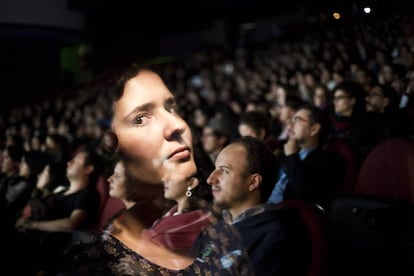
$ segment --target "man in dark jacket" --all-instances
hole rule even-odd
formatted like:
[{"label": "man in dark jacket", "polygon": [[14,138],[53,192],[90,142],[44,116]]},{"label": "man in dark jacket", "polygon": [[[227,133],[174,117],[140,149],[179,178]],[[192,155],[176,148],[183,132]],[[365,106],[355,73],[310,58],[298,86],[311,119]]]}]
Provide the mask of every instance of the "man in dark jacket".
[{"label": "man in dark jacket", "polygon": [[308,200],[317,204],[324,209],[329,211],[332,200],[339,190],[343,182],[345,171],[343,161],[337,156],[323,150],[321,146],[329,130],[328,123],[328,119],[325,113],[316,107],[309,105],[305,105],[298,109],[292,119],[289,129],[289,139],[284,146],[284,155],[279,173],[279,178],[268,201],[270,203],[278,203],[290,198]]},{"label": "man in dark jacket", "polygon": [[224,218],[238,229],[248,252],[251,263],[256,275],[304,275],[309,261],[309,242],[304,228],[295,212],[285,209],[278,209],[273,205],[265,203],[276,183],[278,162],[265,142],[250,136],[245,136],[231,143],[220,152],[215,163],[215,168],[206,181],[211,185],[215,204],[223,209]]}]

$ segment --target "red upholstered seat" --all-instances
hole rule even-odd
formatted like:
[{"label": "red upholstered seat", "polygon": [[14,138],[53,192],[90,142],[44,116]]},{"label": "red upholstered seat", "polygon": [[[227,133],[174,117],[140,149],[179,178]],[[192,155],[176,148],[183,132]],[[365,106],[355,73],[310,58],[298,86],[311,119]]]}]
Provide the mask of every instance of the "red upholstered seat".
[{"label": "red upholstered seat", "polygon": [[308,231],[311,242],[311,260],[307,276],[325,276],[329,275],[330,265],[331,241],[331,233],[327,214],[319,207],[315,204],[309,201],[294,199],[288,199],[278,204],[278,207],[298,210],[299,215]]},{"label": "red upholstered seat", "polygon": [[357,177],[359,172],[360,166],[359,156],[357,150],[348,142],[344,139],[340,138],[331,138],[325,142],[323,148],[327,151],[335,154],[339,156],[344,160],[346,168],[345,169],[345,178],[342,186],[339,191],[339,195],[343,195],[352,194],[353,192]]},{"label": "red upholstered seat", "polygon": [[109,185],[107,181],[104,176],[99,176],[95,187],[99,194],[100,199],[99,206],[99,213],[97,214],[101,214],[103,210],[107,200],[109,196]]},{"label": "red upholstered seat", "polygon": [[382,142],[372,149],[363,163],[360,170],[356,183],[354,193],[360,195],[367,195],[389,200],[395,200],[410,203],[414,203],[414,142],[408,138],[400,137],[392,137]]},{"label": "red upholstered seat", "polygon": [[109,185],[106,179],[101,175],[96,183],[96,188],[100,196],[100,204],[98,216],[96,226],[97,229],[101,229],[107,224],[109,220],[114,214],[120,210],[125,207],[122,201],[116,198],[114,198],[109,195]]},{"label": "red upholstered seat", "polygon": [[103,210],[98,219],[97,226],[98,229],[103,229],[107,224],[112,217],[119,211],[124,208],[125,208],[125,206],[121,200],[113,197],[108,197],[108,199],[107,199],[104,207]]}]

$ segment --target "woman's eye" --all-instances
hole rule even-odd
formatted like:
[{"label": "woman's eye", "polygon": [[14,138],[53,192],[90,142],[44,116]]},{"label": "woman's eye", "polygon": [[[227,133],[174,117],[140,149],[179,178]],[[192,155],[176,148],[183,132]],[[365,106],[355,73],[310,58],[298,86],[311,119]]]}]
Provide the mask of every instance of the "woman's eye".
[{"label": "woman's eye", "polygon": [[175,105],[171,105],[171,106],[167,108],[168,112],[173,113],[177,113],[177,106]]},{"label": "woman's eye", "polygon": [[136,125],[140,125],[144,123],[144,116],[142,115],[135,117],[133,123]]}]

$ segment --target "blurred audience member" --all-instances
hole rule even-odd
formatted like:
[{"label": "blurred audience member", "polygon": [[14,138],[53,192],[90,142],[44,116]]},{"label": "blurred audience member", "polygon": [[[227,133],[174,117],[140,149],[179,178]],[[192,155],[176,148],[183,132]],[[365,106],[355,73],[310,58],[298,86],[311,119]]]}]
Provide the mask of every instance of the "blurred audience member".
[{"label": "blurred audience member", "polygon": [[213,117],[203,129],[201,139],[205,152],[208,154],[213,164],[221,149],[225,147],[231,140],[232,130],[230,126],[230,123],[221,118],[217,118]]},{"label": "blurred audience member", "polygon": [[271,118],[264,113],[260,111],[247,111],[241,115],[238,126],[238,131],[240,136],[252,136],[264,141],[265,141],[273,152],[279,145],[276,138],[271,131]]},{"label": "blurred audience member", "polygon": [[354,81],[343,81],[334,88],[333,95],[334,107],[332,115],[332,128],[329,136],[332,137],[343,138],[347,140],[357,148],[359,152],[361,160],[362,161],[371,149],[377,142],[380,132],[377,124],[371,120],[371,116],[366,116],[365,105],[366,107],[365,99],[366,93],[360,84]]},{"label": "blurred audience member", "polygon": [[[97,213],[99,204],[99,196],[94,186],[96,178],[99,173],[99,160],[93,152],[85,148],[81,148],[67,164],[67,177],[70,183],[69,187],[65,190],[60,192],[51,194],[44,198],[32,198],[29,202],[31,214],[28,218],[23,217],[16,222],[16,227],[19,231],[16,236],[14,247],[16,249],[15,256],[23,257],[27,261],[25,266],[21,268],[23,273],[33,273],[44,270],[49,273],[56,272],[62,264],[62,253],[70,243],[73,231],[83,229],[87,229],[93,225],[97,217]],[[18,250],[24,247],[25,251]]]},{"label": "blurred audience member", "polygon": [[395,89],[388,85],[384,84],[375,84],[366,96],[366,110],[373,119],[377,123],[382,135],[378,137],[378,142],[387,137],[394,136],[408,136],[409,132],[409,115],[405,113],[407,111],[399,108],[399,97]]},{"label": "blurred audience member", "polygon": [[324,151],[321,147],[325,140],[329,129],[329,119],[323,111],[318,108],[311,105],[306,105],[299,108],[292,118],[289,128],[289,139],[284,146],[284,155],[281,161],[281,167],[278,180],[268,201],[271,203],[278,203],[290,198],[308,200],[317,204],[327,211],[330,209],[331,202],[335,194],[338,192],[343,180],[344,174],[343,164],[336,156]]},{"label": "blurred audience member", "polygon": [[1,154],[1,171],[2,177],[0,180],[0,212],[6,214],[7,205],[15,199],[16,193],[16,188],[20,182],[22,178],[19,174],[19,169],[22,158],[24,154],[23,148],[18,146],[10,145],[5,147]]}]

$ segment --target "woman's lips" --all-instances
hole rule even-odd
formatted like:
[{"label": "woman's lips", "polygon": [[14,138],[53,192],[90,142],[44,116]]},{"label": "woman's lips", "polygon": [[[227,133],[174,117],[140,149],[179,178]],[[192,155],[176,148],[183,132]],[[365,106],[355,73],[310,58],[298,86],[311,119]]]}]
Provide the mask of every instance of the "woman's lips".
[{"label": "woman's lips", "polygon": [[168,160],[175,161],[183,160],[184,159],[188,159],[190,156],[190,152],[189,148],[185,147],[178,149],[173,152],[168,158]]}]

